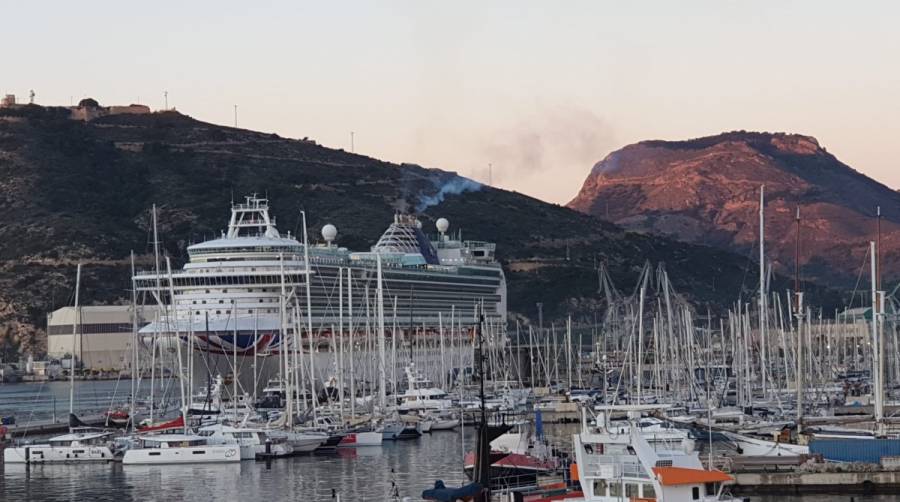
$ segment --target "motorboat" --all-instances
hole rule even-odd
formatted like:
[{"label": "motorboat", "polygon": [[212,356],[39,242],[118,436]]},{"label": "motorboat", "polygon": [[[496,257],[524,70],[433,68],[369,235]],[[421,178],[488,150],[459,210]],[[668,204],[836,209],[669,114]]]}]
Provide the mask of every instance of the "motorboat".
[{"label": "motorboat", "polygon": [[288,456],[295,452],[286,437],[275,437],[271,436],[261,429],[237,427],[219,424],[203,427],[198,431],[199,435],[207,438],[209,444],[231,445],[236,444],[240,446],[241,460],[252,460],[264,457],[270,458]]},{"label": "motorboat", "polygon": [[350,431],[346,433],[338,444],[339,449],[340,448],[374,446],[380,446],[383,441],[383,435],[381,432],[368,430],[362,430],[360,431]]},{"label": "motorboat", "polygon": [[420,437],[422,433],[419,423],[409,424],[398,421],[396,422],[389,422],[384,424],[381,431],[384,440],[399,440],[414,439]]},{"label": "motorboat", "polygon": [[[639,424],[642,413],[662,410],[665,406],[643,405],[620,405],[595,408],[599,413],[594,424],[589,421],[587,408],[582,408],[582,430],[573,437],[575,459],[583,498],[566,499],[572,501],[595,502],[616,502],[624,499],[674,502],[713,501],[729,500],[730,496],[726,493],[726,487],[733,482],[733,478],[722,471],[704,469],[696,452],[686,444],[682,449],[666,449],[660,445],[651,445]],[[625,429],[616,430],[609,418],[612,413],[625,413],[632,424]]]},{"label": "motorboat", "polygon": [[[493,489],[525,488],[538,486],[538,476],[555,472],[561,465],[559,461],[553,454],[552,448],[543,438],[540,422],[536,419],[535,432],[528,425],[508,426],[509,430],[490,442],[491,481]],[[464,470],[469,479],[473,479],[476,455],[474,451],[465,455]]]}]

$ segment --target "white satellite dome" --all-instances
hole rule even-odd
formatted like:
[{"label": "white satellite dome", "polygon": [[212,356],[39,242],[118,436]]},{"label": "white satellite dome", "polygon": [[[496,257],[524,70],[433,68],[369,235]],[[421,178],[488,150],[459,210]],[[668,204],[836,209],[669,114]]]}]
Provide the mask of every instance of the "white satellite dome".
[{"label": "white satellite dome", "polygon": [[331,224],[327,224],[322,227],[321,233],[326,242],[330,243],[334,241],[337,235],[337,228]]},{"label": "white satellite dome", "polygon": [[417,229],[421,229],[422,228],[422,224],[420,220],[416,219],[415,222],[416,227]]},{"label": "white satellite dome", "polygon": [[446,233],[449,228],[449,221],[445,218],[441,217],[443,218],[439,218],[436,222],[436,227],[438,231],[442,234]]}]

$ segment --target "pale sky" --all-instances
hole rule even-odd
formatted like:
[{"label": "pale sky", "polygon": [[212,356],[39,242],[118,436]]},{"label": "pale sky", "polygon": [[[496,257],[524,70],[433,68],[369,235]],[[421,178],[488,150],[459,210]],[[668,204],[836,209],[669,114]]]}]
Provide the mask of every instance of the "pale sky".
[{"label": "pale sky", "polygon": [[245,2],[195,0],[142,2],[0,0],[0,93],[16,93],[22,101],[33,88],[40,104],[67,104],[89,95],[104,104],[144,103],[160,109],[167,90],[170,105],[201,120],[232,125],[234,104],[238,104],[238,126],[293,137],[309,137],[329,147],[350,149],[350,132],[355,131],[355,151],[386,160],[443,168],[486,182],[489,163],[493,165],[493,185],[563,204],[573,197],[593,164],[614,149],[645,139],[682,139],[738,129],[797,132],[812,135],[841,160],[892,187],[900,188],[896,145],[900,127],[900,2],[792,1],[513,1]]}]

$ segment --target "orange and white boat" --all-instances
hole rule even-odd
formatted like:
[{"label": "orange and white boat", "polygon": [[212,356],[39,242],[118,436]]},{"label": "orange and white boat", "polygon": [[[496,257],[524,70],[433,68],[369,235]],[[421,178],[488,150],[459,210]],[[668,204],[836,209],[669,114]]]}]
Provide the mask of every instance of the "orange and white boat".
[{"label": "orange and white boat", "polygon": [[[650,444],[637,424],[642,412],[657,411],[661,406],[630,405],[626,406],[606,406],[599,408],[595,424],[589,423],[587,408],[582,411],[582,430],[574,436],[574,450],[577,466],[577,477],[581,487],[581,495],[572,494],[561,500],[590,502],[643,501],[682,502],[731,500],[730,495],[726,494],[727,487],[734,479],[724,472],[704,468],[691,442],[687,441],[680,445]],[[610,427],[609,416],[614,413],[625,412],[634,425],[624,432]]]}]

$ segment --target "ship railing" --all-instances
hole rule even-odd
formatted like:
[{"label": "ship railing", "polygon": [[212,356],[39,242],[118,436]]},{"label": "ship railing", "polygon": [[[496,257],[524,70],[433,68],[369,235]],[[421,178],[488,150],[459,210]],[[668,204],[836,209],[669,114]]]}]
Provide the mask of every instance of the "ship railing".
[{"label": "ship railing", "polygon": [[465,246],[469,248],[486,249],[492,251],[496,251],[496,244],[494,243],[483,241],[464,241]]},{"label": "ship railing", "polygon": [[[526,493],[539,487],[535,482],[535,474],[522,474],[520,475],[505,475],[500,478],[495,478],[491,480],[492,488],[492,495],[499,496],[507,495],[516,492],[522,492]],[[548,485],[565,486],[566,480],[565,476],[560,475],[552,476],[541,475],[540,479],[541,485]]]},{"label": "ship railing", "polygon": [[249,203],[236,203],[232,204],[232,208],[238,210],[266,210],[269,208],[267,199],[257,198],[249,199]]},{"label": "ship railing", "polygon": [[639,461],[625,461],[621,456],[605,455],[585,455],[583,468],[586,476],[592,477],[613,478],[625,477],[630,478],[650,478]]}]

